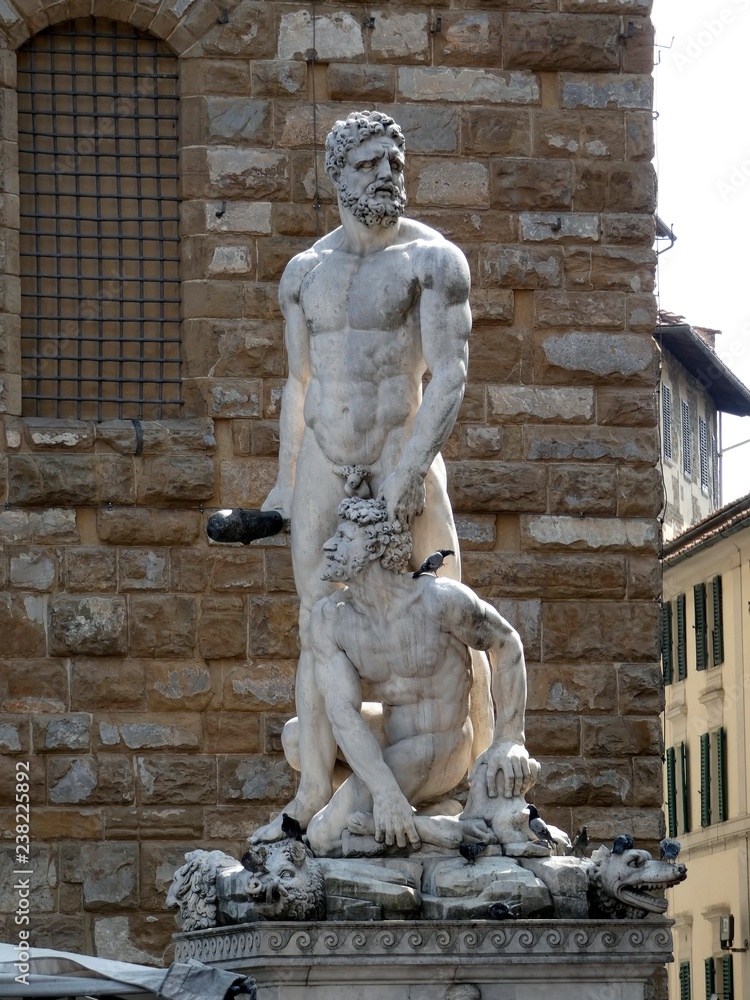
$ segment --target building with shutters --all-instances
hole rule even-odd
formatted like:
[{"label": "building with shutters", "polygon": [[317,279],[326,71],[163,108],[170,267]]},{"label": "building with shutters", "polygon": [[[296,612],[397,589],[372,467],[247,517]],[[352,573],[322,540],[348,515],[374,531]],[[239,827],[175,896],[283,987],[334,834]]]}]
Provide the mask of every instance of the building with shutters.
[{"label": "building with shutters", "polygon": [[[670,996],[682,1000],[710,1000],[713,994],[724,1000],[739,1000],[750,995],[750,890],[750,775],[747,762],[747,745],[750,733],[750,495],[711,514],[664,547],[664,595],[662,625],[662,659],[665,687],[666,807],[668,836],[681,840],[680,860],[689,865],[688,881],[670,891],[670,915],[675,919],[675,964],[670,970]],[[733,925],[732,941],[727,946],[727,917]]]},{"label": "building with shutters", "polygon": [[661,372],[659,398],[659,424],[661,444],[661,460],[665,495],[664,538],[670,540],[721,507],[721,413],[750,416],[750,391],[715,354],[715,339],[719,331],[691,326],[681,317],[661,310],[654,336],[661,350]]}]

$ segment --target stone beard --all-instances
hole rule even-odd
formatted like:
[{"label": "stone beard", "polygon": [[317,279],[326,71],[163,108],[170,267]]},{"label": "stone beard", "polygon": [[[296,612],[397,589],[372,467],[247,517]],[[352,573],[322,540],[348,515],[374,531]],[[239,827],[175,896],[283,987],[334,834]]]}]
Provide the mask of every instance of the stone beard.
[{"label": "stone beard", "polygon": [[[348,191],[344,184],[340,182],[338,193],[342,205],[350,211],[357,220],[368,228],[378,224],[388,227],[394,226],[406,208],[406,196],[403,190],[391,182],[383,181],[376,181],[368,186],[364,194],[360,196]],[[388,195],[388,200],[375,200],[377,194]]]}]

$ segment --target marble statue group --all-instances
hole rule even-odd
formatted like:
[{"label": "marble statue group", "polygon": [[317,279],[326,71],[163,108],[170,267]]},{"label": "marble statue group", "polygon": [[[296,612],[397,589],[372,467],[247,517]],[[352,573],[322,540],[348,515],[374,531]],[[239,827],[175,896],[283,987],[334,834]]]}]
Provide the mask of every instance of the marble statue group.
[{"label": "marble statue group", "polygon": [[[288,761],[299,773],[298,792],[277,817],[253,833],[242,864],[219,852],[193,852],[176,874],[169,901],[181,910],[185,930],[250,919],[320,919],[322,894],[351,915],[361,913],[363,893],[345,886],[370,880],[369,903],[387,916],[477,917],[496,901],[517,899],[519,915],[585,916],[606,908],[592,898],[619,898],[613,888],[622,871],[637,912],[661,912],[661,902],[651,903],[642,888],[684,879],[684,867],[602,848],[591,859],[549,858],[571,846],[565,834],[552,828],[550,842],[541,842],[530,825],[526,798],[541,770],[525,746],[526,670],[520,636],[499,613],[460,582],[460,553],[440,451],[453,429],[465,390],[471,322],[469,268],[461,251],[438,232],[405,216],[405,138],[392,117],[377,111],[353,113],[332,129],[326,144],[326,173],[337,190],[341,225],[289,262],[279,285],[290,371],[281,403],[279,477],[264,506],[290,520],[293,569],[300,602],[300,654],[296,682],[296,713],[281,738]],[[415,574],[426,558],[440,548],[452,552],[438,571]],[[304,833],[306,846],[287,839],[290,817]],[[408,857],[414,869],[387,866],[392,856]],[[386,859],[376,870],[365,866],[370,858]]]}]

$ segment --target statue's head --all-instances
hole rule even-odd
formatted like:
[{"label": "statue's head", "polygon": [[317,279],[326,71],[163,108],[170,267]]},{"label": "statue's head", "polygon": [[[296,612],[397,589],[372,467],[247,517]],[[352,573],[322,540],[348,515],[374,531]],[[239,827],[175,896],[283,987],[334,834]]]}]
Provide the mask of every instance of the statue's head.
[{"label": "statue's head", "polygon": [[404,212],[406,201],[404,173],[405,141],[403,133],[393,118],[380,111],[352,112],[345,121],[337,121],[326,139],[325,171],[338,192],[340,207],[350,211],[357,220],[368,227],[378,225],[393,226]]},{"label": "statue's head", "polygon": [[340,582],[350,581],[364,570],[369,563],[379,559],[382,567],[396,573],[404,572],[408,564],[412,548],[412,535],[398,520],[392,521],[388,519],[385,501],[352,497],[342,501],[338,508],[339,525],[336,532],[323,546],[326,561],[322,579]]}]

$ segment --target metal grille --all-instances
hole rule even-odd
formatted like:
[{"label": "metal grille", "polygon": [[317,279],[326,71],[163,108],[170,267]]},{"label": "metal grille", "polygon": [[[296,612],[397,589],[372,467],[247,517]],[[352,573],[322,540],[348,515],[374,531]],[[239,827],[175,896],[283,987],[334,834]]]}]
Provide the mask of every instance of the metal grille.
[{"label": "metal grille", "polygon": [[180,414],[178,179],[177,158],[178,84],[177,59],[159,40],[120,23],[90,18],[55,26],[35,36],[18,51],[19,153],[21,220],[21,255],[23,392],[25,415],[95,419],[168,417]]}]

